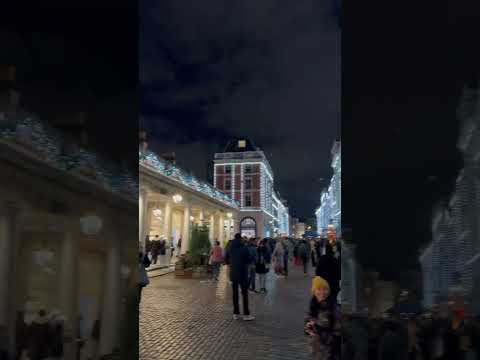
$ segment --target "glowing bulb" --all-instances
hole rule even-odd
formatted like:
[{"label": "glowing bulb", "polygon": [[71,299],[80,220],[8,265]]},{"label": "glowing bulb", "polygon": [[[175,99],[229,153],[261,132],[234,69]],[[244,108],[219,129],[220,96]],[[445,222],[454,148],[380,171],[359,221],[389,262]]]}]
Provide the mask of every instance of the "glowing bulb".
[{"label": "glowing bulb", "polygon": [[176,194],[172,196],[174,203],[178,203],[182,202],[183,198],[180,194]]}]

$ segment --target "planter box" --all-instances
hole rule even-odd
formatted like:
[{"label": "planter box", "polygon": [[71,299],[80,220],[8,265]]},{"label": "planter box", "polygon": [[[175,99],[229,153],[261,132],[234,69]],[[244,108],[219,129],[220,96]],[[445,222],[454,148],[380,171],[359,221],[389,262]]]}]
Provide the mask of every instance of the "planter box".
[{"label": "planter box", "polygon": [[193,270],[191,269],[176,269],[174,273],[175,275],[175,277],[180,278],[191,279],[193,276]]}]

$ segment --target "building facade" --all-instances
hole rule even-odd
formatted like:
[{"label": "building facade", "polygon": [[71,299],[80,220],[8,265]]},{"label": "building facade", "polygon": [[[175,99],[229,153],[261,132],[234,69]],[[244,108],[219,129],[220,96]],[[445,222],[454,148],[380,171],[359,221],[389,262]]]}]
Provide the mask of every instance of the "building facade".
[{"label": "building facade", "polygon": [[168,245],[172,245],[176,249],[180,246],[178,253],[185,254],[190,248],[191,232],[194,225],[204,225],[208,227],[210,239],[212,243],[217,239],[224,246],[238,228],[238,213],[239,207],[235,201],[211,185],[192,176],[177,166],[167,161],[144,147],[139,154],[139,169],[140,183],[139,216],[140,221],[139,242],[143,248],[146,244],[147,236],[151,238],[158,236],[165,239]]},{"label": "building facade", "polygon": [[317,230],[319,234],[324,235],[327,231],[330,225],[333,225],[335,231],[338,236],[341,236],[341,141],[335,141],[331,150],[332,160],[331,165],[333,172],[328,188],[322,191],[320,197],[320,204],[315,213],[317,221]]},{"label": "building facade", "polygon": [[240,215],[239,230],[243,236],[252,237],[273,237],[281,234],[288,235],[289,228],[287,224],[288,209],[274,188],[274,177],[272,169],[264,153],[253,144],[249,139],[231,140],[222,153],[216,153],[214,160],[214,186],[239,204]]},{"label": "building facade", "polygon": [[462,122],[462,127],[458,145],[463,155],[464,167],[460,172],[456,182],[454,191],[449,201],[437,205],[433,211],[432,222],[432,240],[428,247],[421,253],[420,260],[423,272],[423,293],[424,305],[428,307],[448,295],[452,287],[461,286],[469,297],[478,301],[470,301],[472,311],[480,314],[480,304],[478,300],[480,294],[480,169],[480,90],[466,87],[464,91],[462,102],[459,108],[458,115]]},{"label": "building facade", "polygon": [[133,323],[132,319],[128,320],[127,304],[137,302],[137,279],[138,259],[136,243],[131,241],[137,230],[138,183],[132,173],[102,160],[99,155],[75,144],[67,143],[61,134],[33,115],[18,109],[2,112],[0,107],[0,329],[0,350],[6,350],[13,360],[18,340],[16,331],[17,319],[22,318],[28,325],[41,309],[49,314],[56,313],[64,317],[64,359],[77,359],[78,353],[86,357],[77,340],[91,341],[91,334],[96,322],[99,322],[98,352],[94,355],[95,359],[114,353],[124,341],[121,324]]}]

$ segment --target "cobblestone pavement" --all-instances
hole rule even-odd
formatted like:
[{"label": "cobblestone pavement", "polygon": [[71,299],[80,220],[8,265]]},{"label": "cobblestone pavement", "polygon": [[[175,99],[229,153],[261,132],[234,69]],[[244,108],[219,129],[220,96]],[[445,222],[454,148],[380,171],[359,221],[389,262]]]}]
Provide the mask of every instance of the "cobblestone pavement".
[{"label": "cobblestone pavement", "polygon": [[306,277],[297,269],[292,270],[289,279],[280,278],[270,273],[267,280],[268,295],[250,293],[250,311],[257,317],[252,323],[232,319],[231,290],[224,267],[220,280],[217,284],[203,282],[199,280],[177,279],[171,274],[151,279],[151,284],[143,291],[140,320],[140,360],[240,360],[247,359],[298,360],[311,359],[309,341],[303,333],[303,319],[308,305],[311,277]]}]

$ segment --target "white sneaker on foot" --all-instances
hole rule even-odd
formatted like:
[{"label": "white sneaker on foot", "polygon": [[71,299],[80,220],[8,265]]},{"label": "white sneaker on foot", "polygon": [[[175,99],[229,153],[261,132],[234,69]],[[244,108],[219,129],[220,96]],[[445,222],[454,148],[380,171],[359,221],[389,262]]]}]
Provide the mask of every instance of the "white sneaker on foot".
[{"label": "white sneaker on foot", "polygon": [[233,316],[233,320],[238,320],[239,319],[239,315],[234,314]]},{"label": "white sneaker on foot", "polygon": [[255,317],[252,315],[247,315],[243,317],[243,320],[246,321],[251,321],[255,320]]}]

